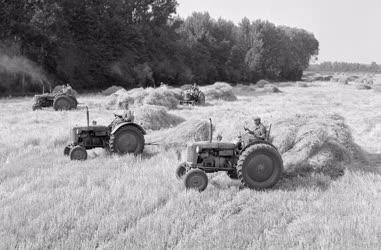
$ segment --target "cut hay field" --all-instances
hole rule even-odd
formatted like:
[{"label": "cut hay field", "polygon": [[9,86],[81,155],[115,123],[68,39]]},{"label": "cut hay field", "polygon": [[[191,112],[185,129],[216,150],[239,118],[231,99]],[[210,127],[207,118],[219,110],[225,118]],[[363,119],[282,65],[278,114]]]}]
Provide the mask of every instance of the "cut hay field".
[{"label": "cut hay field", "polygon": [[[257,191],[240,188],[240,183],[229,179],[225,173],[211,174],[208,188],[203,192],[186,191],[182,183],[175,178],[174,170],[178,163],[176,151],[183,151],[184,147],[147,147],[143,155],[138,157],[108,155],[102,150],[89,151],[89,159],[84,162],[74,162],[63,156],[63,149],[69,140],[69,131],[72,126],[86,123],[85,109],[57,113],[51,109],[32,112],[30,98],[0,99],[0,249],[95,249],[279,249],[283,248],[332,249],[379,249],[381,240],[381,93],[373,90],[358,90],[355,86],[329,82],[312,82],[301,88],[294,84],[279,84],[280,93],[243,89],[233,89],[239,99],[232,101],[213,100],[201,107],[180,107],[166,112],[179,118],[174,127],[149,131],[147,142],[182,134],[176,128],[187,129],[187,121],[214,119],[216,134],[221,134],[224,140],[230,140],[236,137],[245,124],[253,125],[250,116],[259,115],[266,124],[274,124],[274,142],[283,135],[275,126],[283,126],[294,117],[309,117],[303,128],[296,130],[295,138],[303,139],[309,136],[304,130],[321,131],[315,135],[329,141],[340,137],[341,129],[348,132],[346,136],[361,149],[363,160],[351,159],[343,162],[343,174],[334,176],[321,171],[296,171],[298,165],[294,165],[272,190]],[[89,106],[91,120],[97,120],[98,124],[108,124],[113,118],[113,114],[122,111],[106,109],[106,97],[99,95],[79,95],[79,101]],[[305,154],[303,147],[284,154],[291,161],[299,154]],[[310,145],[308,140],[301,145]],[[339,145],[344,152],[347,148]]]}]

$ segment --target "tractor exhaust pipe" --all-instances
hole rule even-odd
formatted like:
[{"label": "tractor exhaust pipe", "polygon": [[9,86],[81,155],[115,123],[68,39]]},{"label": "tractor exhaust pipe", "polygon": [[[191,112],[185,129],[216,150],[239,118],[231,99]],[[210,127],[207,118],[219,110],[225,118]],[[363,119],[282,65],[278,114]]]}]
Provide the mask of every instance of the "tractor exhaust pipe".
[{"label": "tractor exhaust pipe", "polygon": [[212,125],[212,120],[213,119],[209,118],[210,123],[209,132],[209,142],[212,143],[213,130]]},{"label": "tractor exhaust pipe", "polygon": [[87,127],[89,127],[89,113],[88,106],[86,106],[86,110],[87,120]]}]

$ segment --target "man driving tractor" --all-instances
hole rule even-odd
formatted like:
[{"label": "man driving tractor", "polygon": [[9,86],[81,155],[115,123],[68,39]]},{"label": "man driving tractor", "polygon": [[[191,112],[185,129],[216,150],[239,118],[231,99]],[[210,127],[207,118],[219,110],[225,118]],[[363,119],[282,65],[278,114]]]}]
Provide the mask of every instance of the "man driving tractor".
[{"label": "man driving tractor", "polygon": [[262,140],[266,140],[266,130],[265,126],[261,123],[261,118],[259,117],[254,117],[253,119],[255,123],[255,127],[254,130],[250,130],[249,128],[245,127],[244,126],[244,130],[248,132],[248,133],[252,135],[257,139]]},{"label": "man driving tractor", "polygon": [[198,97],[200,91],[197,85],[197,83],[194,83],[190,89],[192,96],[197,97]]},{"label": "man driving tractor", "polygon": [[119,115],[115,114],[116,118],[110,125],[110,127],[112,127],[124,122],[134,122],[135,116],[134,118],[134,113],[133,111],[129,109],[129,107],[128,103],[125,103],[124,106],[125,110],[122,115]]}]

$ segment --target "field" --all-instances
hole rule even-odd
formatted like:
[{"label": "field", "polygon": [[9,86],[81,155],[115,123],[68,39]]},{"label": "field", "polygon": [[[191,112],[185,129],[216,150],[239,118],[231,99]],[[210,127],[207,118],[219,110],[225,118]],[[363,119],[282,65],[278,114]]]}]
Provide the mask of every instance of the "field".
[{"label": "field", "polygon": [[[205,107],[185,107],[168,111],[187,120],[193,119],[206,120],[211,117],[216,127],[216,131],[229,140],[237,136],[236,131],[242,129],[245,121],[250,122],[250,116],[260,115],[267,125],[281,118],[297,114],[322,115],[336,113],[343,117],[351,132],[355,142],[362,148],[368,160],[367,164],[354,161],[346,165],[343,176],[334,178],[319,172],[303,174],[288,174],[272,190],[256,191],[240,188],[240,183],[229,179],[225,173],[211,174],[208,188],[203,192],[186,191],[182,183],[175,178],[174,170],[178,163],[176,151],[180,148],[147,147],[142,157],[108,155],[102,150],[95,150],[89,153],[89,160],[82,162],[74,162],[63,156],[63,149],[69,140],[69,131],[72,126],[87,123],[84,109],[65,112],[56,112],[51,109],[32,112],[31,107],[31,98],[0,99],[0,248],[43,249],[47,248],[78,249],[82,248],[121,249],[219,249],[305,248],[379,249],[381,240],[381,93],[371,90],[358,90],[354,86],[328,82],[315,82],[306,87],[298,87],[291,83],[280,85],[281,93],[249,93],[235,88],[239,100],[229,102],[218,100],[209,101]],[[84,95],[79,97],[79,102],[89,105],[91,120],[97,120],[98,124],[108,124],[112,119],[114,110],[105,109],[105,97],[98,95]],[[145,141],[151,141],[164,131],[151,131]]]}]

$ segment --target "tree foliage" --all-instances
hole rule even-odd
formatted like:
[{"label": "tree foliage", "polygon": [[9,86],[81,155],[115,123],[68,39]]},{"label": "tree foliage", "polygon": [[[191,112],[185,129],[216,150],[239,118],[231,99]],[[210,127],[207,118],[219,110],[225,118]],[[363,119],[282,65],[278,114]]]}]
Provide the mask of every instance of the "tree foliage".
[{"label": "tree foliage", "polygon": [[92,90],[99,89],[114,85],[120,85],[127,88],[139,86],[152,86],[164,82],[171,85],[187,84],[195,81],[201,84],[212,83],[216,81],[241,82],[251,82],[263,78],[278,80],[295,80],[300,78],[302,71],[308,67],[310,59],[318,53],[318,42],[312,34],[304,30],[274,25],[268,22],[259,20],[252,22],[245,17],[237,26],[233,22],[222,19],[215,20],[207,13],[195,13],[184,19],[175,16],[177,4],[176,0],[19,0],[0,0],[0,37],[2,45],[7,44],[19,48],[18,56],[22,56],[40,66],[54,84],[69,82],[75,89]]},{"label": "tree foliage", "polygon": [[381,72],[381,66],[376,63],[377,62],[373,62],[370,64],[351,63],[341,62],[321,62],[323,63],[310,65],[311,66],[307,69],[310,71],[323,72],[362,72],[377,73]]}]

